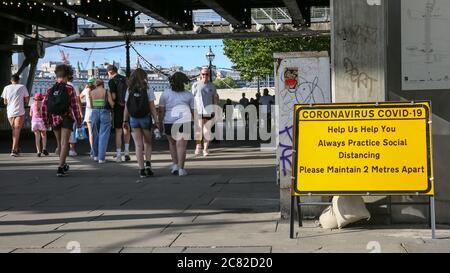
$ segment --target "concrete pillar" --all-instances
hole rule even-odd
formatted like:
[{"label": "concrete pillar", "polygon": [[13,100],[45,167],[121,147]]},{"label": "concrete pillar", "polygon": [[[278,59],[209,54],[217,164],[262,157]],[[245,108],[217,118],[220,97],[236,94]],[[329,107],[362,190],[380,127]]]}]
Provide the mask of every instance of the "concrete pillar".
[{"label": "concrete pillar", "polygon": [[[331,47],[332,57],[332,100],[336,103],[369,102],[382,102],[386,100],[386,50],[387,41],[386,28],[387,9],[386,5],[388,0],[331,0],[331,6],[332,30],[331,34],[332,43]],[[379,209],[369,208],[372,216],[380,214]],[[363,198],[372,203],[377,200],[376,198]]]},{"label": "concrete pillar", "polygon": [[332,24],[332,86],[333,102],[380,102],[385,101],[385,77],[386,55],[386,37],[385,33],[386,23],[386,13],[385,0],[331,0]]},{"label": "concrete pillar", "polygon": [[[9,83],[11,75],[12,56],[12,52],[10,51],[4,51],[0,50],[0,94],[3,90],[3,87]],[[1,41],[0,39],[0,44],[5,45],[12,45],[13,41],[14,35],[13,33],[0,31],[0,37],[2,37]]]}]

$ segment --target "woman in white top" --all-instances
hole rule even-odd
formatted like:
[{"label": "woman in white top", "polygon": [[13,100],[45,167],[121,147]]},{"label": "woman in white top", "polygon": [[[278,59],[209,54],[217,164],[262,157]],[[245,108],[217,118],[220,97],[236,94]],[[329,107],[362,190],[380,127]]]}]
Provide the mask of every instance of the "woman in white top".
[{"label": "woman in white top", "polygon": [[94,159],[93,151],[92,146],[93,148],[93,135],[91,119],[92,109],[91,103],[90,92],[95,89],[96,89],[96,84],[95,86],[96,77],[92,77],[87,80],[89,81],[88,82],[86,88],[84,89],[80,95],[80,99],[85,99],[86,103],[85,113],[83,123],[87,124],[89,139],[90,146],[91,148],[90,157]]},{"label": "woman in white top", "polygon": [[185,84],[189,82],[189,80],[186,75],[180,72],[176,72],[170,79],[171,89],[165,90],[160,99],[159,106],[159,117],[161,123],[164,123],[164,131],[169,141],[169,146],[173,164],[171,168],[171,173],[186,177],[187,173],[185,169],[186,151],[187,143],[191,136],[191,125],[195,102],[193,94],[185,90]]}]

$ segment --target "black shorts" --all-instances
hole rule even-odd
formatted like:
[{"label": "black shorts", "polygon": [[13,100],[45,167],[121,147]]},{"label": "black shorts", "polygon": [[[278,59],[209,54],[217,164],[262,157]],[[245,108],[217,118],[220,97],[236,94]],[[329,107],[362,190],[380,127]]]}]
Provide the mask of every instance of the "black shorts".
[{"label": "black shorts", "polygon": [[53,127],[53,130],[59,130],[63,128],[66,129],[70,129],[68,130],[73,131],[74,121],[71,119],[67,117],[64,117],[62,121],[62,123],[55,127]]},{"label": "black shorts", "polygon": [[[176,125],[179,126],[179,133],[184,133],[184,130],[187,128],[191,128],[191,122],[186,122],[188,123],[178,124]],[[164,133],[169,136],[170,135],[171,135],[172,128],[174,124],[164,124]]]},{"label": "black shorts", "polygon": [[113,127],[116,129],[120,129],[123,127],[124,115],[123,117],[125,107],[118,104],[117,103],[114,107],[113,112]]},{"label": "black shorts", "polygon": [[202,119],[207,120],[211,120],[215,117],[215,113],[212,113],[208,115],[203,114],[202,116],[201,114],[202,118]]}]

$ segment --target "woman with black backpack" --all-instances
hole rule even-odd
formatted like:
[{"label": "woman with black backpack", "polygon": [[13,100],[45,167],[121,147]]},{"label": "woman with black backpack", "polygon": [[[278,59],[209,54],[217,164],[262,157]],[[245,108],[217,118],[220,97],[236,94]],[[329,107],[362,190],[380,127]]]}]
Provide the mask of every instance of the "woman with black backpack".
[{"label": "woman with black backpack", "polygon": [[65,162],[69,152],[69,143],[70,135],[74,127],[74,122],[77,127],[81,127],[82,119],[79,109],[78,100],[76,93],[73,87],[67,84],[69,75],[70,76],[72,72],[71,66],[63,65],[59,65],[55,68],[56,82],[54,86],[48,90],[42,105],[42,118],[47,128],[48,127],[52,127],[57,139],[57,143],[60,143],[59,150],[59,164],[57,172],[57,177],[62,177],[67,176],[67,172],[69,169],[69,165]]},{"label": "woman with black backpack", "polygon": [[[152,176],[153,172],[151,168],[152,138],[152,126],[153,128],[152,117],[155,122],[155,124],[158,128],[159,124],[155,104],[154,102],[156,98],[154,92],[148,88],[147,77],[147,73],[142,69],[136,69],[131,75],[129,80],[127,92],[125,98],[126,103],[124,113],[123,127],[127,129],[131,128],[136,151],[136,155],[139,167],[139,174],[141,178]],[[145,164],[144,161],[144,152],[145,154]]]}]

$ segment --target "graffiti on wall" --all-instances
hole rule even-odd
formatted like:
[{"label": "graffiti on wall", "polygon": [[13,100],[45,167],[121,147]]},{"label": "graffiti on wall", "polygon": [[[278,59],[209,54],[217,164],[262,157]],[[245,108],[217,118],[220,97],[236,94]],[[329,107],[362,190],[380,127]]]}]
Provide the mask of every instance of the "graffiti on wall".
[{"label": "graffiti on wall", "polygon": [[286,59],[281,62],[277,72],[278,88],[277,96],[279,108],[279,135],[278,156],[281,177],[290,177],[292,170],[293,136],[293,119],[294,109],[296,104],[313,104],[330,102],[330,80],[329,63],[328,58],[324,58],[325,60],[319,61],[319,58],[306,58],[304,59]]},{"label": "graffiti on wall", "polygon": [[357,88],[361,88],[362,87],[366,88],[369,92],[373,91],[374,84],[378,80],[368,75],[368,73],[359,70],[359,69],[353,62],[350,58],[345,58],[344,61],[344,66],[345,72],[350,78],[351,82],[356,84]]}]

